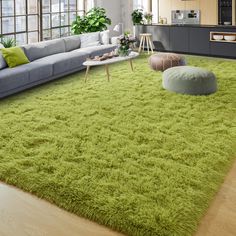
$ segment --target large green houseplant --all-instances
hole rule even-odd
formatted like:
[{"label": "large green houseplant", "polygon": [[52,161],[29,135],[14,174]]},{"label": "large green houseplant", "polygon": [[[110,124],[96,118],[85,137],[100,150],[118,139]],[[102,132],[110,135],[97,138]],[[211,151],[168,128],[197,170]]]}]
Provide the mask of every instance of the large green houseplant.
[{"label": "large green houseplant", "polygon": [[72,23],[72,25],[71,30],[73,34],[80,34],[84,33],[101,31],[106,30],[108,25],[111,25],[111,21],[106,15],[106,11],[104,8],[96,7],[88,11],[86,15],[81,17],[82,16],[77,16],[76,20]]}]

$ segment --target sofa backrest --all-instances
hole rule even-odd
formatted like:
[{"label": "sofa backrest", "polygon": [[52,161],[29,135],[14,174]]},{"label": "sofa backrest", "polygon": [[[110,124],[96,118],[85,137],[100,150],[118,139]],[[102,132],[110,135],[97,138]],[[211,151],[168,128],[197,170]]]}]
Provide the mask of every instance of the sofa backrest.
[{"label": "sofa backrest", "polygon": [[63,39],[55,39],[53,40],[47,41],[31,44],[22,46],[23,49],[26,55],[30,61],[32,61],[48,56],[55,54],[62,53],[66,51],[65,48],[65,43]]},{"label": "sofa backrest", "polygon": [[80,36],[78,35],[72,35],[74,36],[70,36],[63,38],[63,39],[65,43],[65,48],[66,52],[72,51],[77,49],[80,48],[81,44]]}]

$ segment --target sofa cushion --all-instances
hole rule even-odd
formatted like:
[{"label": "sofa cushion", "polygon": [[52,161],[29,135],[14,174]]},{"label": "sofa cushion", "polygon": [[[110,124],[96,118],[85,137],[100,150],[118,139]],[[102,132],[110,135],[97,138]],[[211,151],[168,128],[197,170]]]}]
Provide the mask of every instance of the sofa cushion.
[{"label": "sofa cushion", "polygon": [[37,60],[37,62],[44,62],[53,66],[53,75],[56,76],[67,72],[72,71],[78,68],[81,68],[83,63],[89,56],[90,55],[86,52],[87,51],[78,53],[74,51],[70,52],[62,53],[54,55],[53,55]]},{"label": "sofa cushion", "polygon": [[6,68],[7,66],[7,64],[5,60],[2,55],[1,50],[0,52],[0,70]]},{"label": "sofa cushion", "polygon": [[54,40],[47,41],[31,44],[22,46],[26,55],[31,62],[38,59],[51,55],[61,53],[66,51],[65,47],[65,43],[63,39],[56,39]]},{"label": "sofa cushion", "polygon": [[21,66],[13,68],[7,68],[3,70],[0,70],[0,93],[3,92],[5,92],[12,89],[23,86],[28,83],[29,83],[29,71],[25,70],[26,69]]},{"label": "sofa cushion", "polygon": [[21,68],[22,68],[29,72],[29,82],[31,83],[39,80],[46,79],[52,76],[53,76],[53,66],[44,61],[39,61],[37,60],[35,61],[25,65],[22,65]]},{"label": "sofa cushion", "polygon": [[81,48],[85,48],[88,47],[101,45],[100,40],[100,32],[92,32],[94,33],[90,33],[82,34],[80,35],[81,43]]},{"label": "sofa cushion", "polygon": [[75,35],[71,36],[63,38],[64,42],[65,42],[65,46],[66,52],[68,52],[79,48],[81,43],[80,36],[78,35]]},{"label": "sofa cushion", "polygon": [[101,46],[89,47],[85,48],[81,48],[74,51],[81,53],[79,52],[87,52],[91,58],[95,57],[96,56],[101,56],[106,53],[110,53],[111,52],[117,48],[117,46],[113,45],[99,45]]}]

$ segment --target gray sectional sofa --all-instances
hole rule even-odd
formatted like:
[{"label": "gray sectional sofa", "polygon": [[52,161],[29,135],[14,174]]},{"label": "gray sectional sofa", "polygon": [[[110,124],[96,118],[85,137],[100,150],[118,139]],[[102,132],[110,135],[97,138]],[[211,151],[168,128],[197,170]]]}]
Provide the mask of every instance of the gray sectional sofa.
[{"label": "gray sectional sofa", "polygon": [[2,98],[37,85],[50,81],[78,71],[84,69],[83,62],[90,57],[99,56],[112,51],[117,47],[110,44],[103,44],[100,32],[96,33],[92,33],[74,36],[31,44],[23,46],[21,46],[31,63],[12,68],[8,68],[0,52],[0,98]]}]

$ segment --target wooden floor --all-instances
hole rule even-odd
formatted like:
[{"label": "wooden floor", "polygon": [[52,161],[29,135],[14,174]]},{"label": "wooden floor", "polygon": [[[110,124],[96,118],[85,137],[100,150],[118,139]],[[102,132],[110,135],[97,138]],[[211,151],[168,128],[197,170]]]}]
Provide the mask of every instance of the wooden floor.
[{"label": "wooden floor", "polygon": [[[119,236],[123,235],[113,231],[97,224],[76,216],[60,209],[43,200],[41,200],[29,194],[10,186],[0,183],[0,236]],[[195,236],[236,236],[236,162],[228,175],[221,189],[212,203],[206,215],[203,219]]]}]

